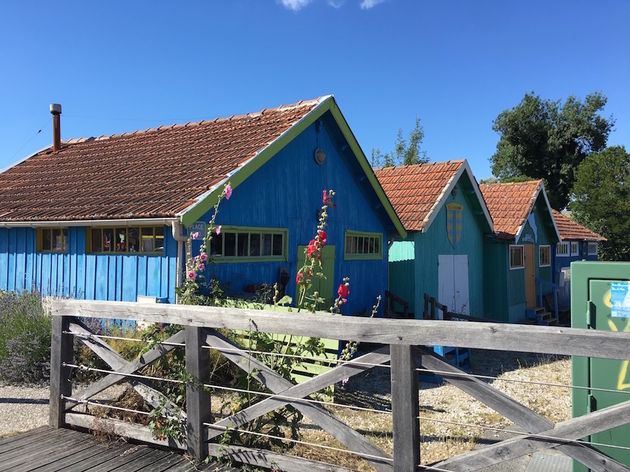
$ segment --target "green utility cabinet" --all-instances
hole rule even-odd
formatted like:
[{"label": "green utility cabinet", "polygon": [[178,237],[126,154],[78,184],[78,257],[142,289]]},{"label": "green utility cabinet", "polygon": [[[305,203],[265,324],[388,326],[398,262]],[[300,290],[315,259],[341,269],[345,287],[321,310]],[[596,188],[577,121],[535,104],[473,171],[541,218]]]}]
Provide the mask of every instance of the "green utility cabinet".
[{"label": "green utility cabinet", "polygon": [[[630,332],[630,263],[616,262],[593,262],[581,261],[571,263],[571,313],[572,327],[576,328],[626,332]],[[573,384],[579,388],[573,388],[572,401],[573,417],[577,417],[630,399],[630,370],[626,361],[573,356],[572,371]],[[583,439],[596,443],[630,447],[630,425],[624,425]],[[626,465],[630,465],[630,450],[599,446],[599,450]],[[574,472],[584,472],[590,470],[575,460],[573,467]],[[630,360],[630,345],[627,352]]]}]

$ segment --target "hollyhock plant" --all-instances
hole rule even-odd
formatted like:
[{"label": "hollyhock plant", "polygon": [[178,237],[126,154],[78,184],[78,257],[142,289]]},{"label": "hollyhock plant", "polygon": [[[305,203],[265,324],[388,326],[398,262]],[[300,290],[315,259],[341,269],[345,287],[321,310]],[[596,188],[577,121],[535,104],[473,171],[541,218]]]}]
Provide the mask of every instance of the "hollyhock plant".
[{"label": "hollyhock plant", "polygon": [[215,229],[216,234],[219,235],[221,234],[221,225],[218,225]]},{"label": "hollyhock plant", "polygon": [[225,187],[225,192],[224,190],[226,200],[229,200],[231,197],[232,193],[232,189],[230,184],[229,181]]}]

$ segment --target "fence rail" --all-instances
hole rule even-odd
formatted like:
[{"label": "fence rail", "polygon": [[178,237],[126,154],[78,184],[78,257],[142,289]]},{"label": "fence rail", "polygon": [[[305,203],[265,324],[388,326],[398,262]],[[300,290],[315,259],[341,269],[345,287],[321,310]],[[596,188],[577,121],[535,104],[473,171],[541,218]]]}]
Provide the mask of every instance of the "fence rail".
[{"label": "fence rail", "polygon": [[[55,300],[52,304],[53,321],[50,420],[54,427],[69,425],[106,430],[121,435],[185,450],[198,459],[211,455],[226,454],[237,461],[265,467],[277,466],[283,470],[346,470],[339,466],[231,444],[218,444],[214,441],[227,430],[240,431],[247,423],[286,405],[291,405],[341,444],[343,448],[327,447],[357,455],[379,471],[446,470],[476,470],[545,448],[556,448],[596,471],[630,471],[626,465],[620,464],[580,439],[630,422],[630,401],[577,418],[554,424],[483,381],[452,366],[423,345],[444,345],[470,348],[626,359],[630,350],[630,334],[558,327],[427,320],[374,319],[227,308],[174,305],[143,305],[134,303]],[[111,419],[96,418],[76,410],[78,406],[92,401],[95,395],[120,381],[129,380],[148,404],[170,406],[169,401],[156,387],[156,382],[138,372],[172,350],[184,346],[187,373],[204,384],[209,384],[208,357],[211,350],[216,351],[263,385],[271,393],[262,395],[261,400],[236,413],[214,421],[210,411],[210,395],[196,383],[186,384],[187,411],[178,413],[186,425],[187,435],[180,440],[153,438],[147,427]],[[438,372],[447,381],[512,421],[525,432],[511,439],[430,465],[420,466],[419,404],[418,369]],[[372,343],[383,346],[347,362],[343,362],[300,384],[292,382],[270,368],[250,351],[220,334],[217,329],[244,330]],[[348,426],[311,395],[329,386],[381,365],[391,369],[391,412],[393,419],[393,457],[383,451],[359,432]],[[99,336],[95,335],[81,322],[82,318],[107,318],[182,325],[184,329],[151,349],[135,361],[127,361]],[[73,360],[73,344],[75,336],[111,367],[107,375],[76,394],[72,392],[71,371],[79,367]]]}]

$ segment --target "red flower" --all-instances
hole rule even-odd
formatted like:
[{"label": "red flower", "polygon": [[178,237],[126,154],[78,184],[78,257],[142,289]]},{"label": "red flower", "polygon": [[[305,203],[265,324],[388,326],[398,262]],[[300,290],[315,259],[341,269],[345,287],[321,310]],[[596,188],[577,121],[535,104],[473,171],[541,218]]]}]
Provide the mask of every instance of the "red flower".
[{"label": "red flower", "polygon": [[328,202],[327,190],[323,190],[323,195],[322,202],[323,204],[327,204]]},{"label": "red flower", "polygon": [[296,281],[297,285],[301,285],[303,283],[304,279],[304,274],[300,272],[301,273],[298,273],[296,277]]},{"label": "red flower", "polygon": [[327,235],[325,231],[319,230],[318,233],[319,243],[320,241],[321,246],[323,246],[326,244],[327,240]]},{"label": "red flower", "polygon": [[337,292],[339,297],[343,299],[346,299],[348,296],[350,292],[349,290],[349,286],[345,284],[340,284]]},{"label": "red flower", "polygon": [[314,253],[318,250],[317,241],[316,242],[313,238],[309,243],[307,249],[307,255],[310,259],[312,257]]}]

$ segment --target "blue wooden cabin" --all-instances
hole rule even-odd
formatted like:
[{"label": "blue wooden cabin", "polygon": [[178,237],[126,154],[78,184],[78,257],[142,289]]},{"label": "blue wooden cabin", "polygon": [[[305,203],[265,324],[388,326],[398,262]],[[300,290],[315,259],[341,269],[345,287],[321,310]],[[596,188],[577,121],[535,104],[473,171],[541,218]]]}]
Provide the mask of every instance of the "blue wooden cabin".
[{"label": "blue wooden cabin", "polygon": [[570,308],[570,263],[581,260],[598,261],[598,255],[599,243],[606,240],[604,237],[575,222],[569,215],[553,210],[553,214],[561,239],[552,249],[553,282],[558,286],[558,301],[560,310],[567,312]]},{"label": "blue wooden cabin", "polygon": [[[404,229],[332,96],[249,114],[104,137],[61,141],[59,128],[60,106],[52,106],[54,145],[32,155],[0,174],[0,290],[37,290],[46,295],[84,299],[135,301],[143,295],[174,304],[176,287],[184,277],[186,241],[190,232],[203,231],[219,195],[228,181],[233,189],[232,199],[222,201],[216,221],[222,228],[221,236],[214,239],[212,264],[208,264],[206,276],[218,278],[232,295],[250,297],[257,287],[284,281],[286,295],[295,295],[295,275],[304,258],[302,248],[315,234],[323,189],[336,190],[336,208],[330,211],[323,262],[328,279],[317,288],[330,301],[343,277],[350,277],[350,297],[343,313],[369,313],[377,295],[383,295],[387,287],[387,244],[392,235],[405,236]],[[200,243],[192,242],[193,253]]]}]

